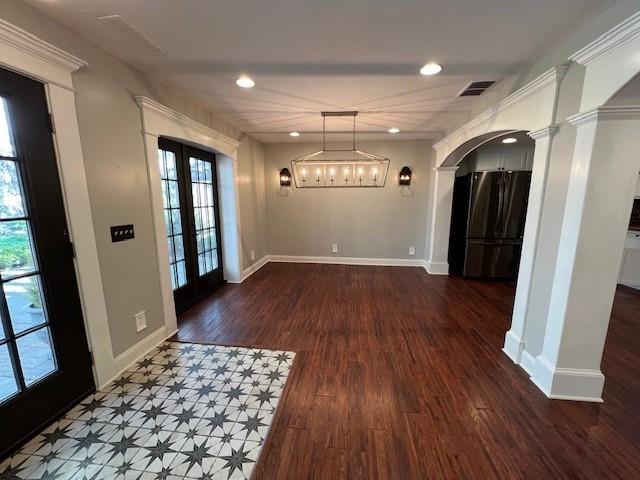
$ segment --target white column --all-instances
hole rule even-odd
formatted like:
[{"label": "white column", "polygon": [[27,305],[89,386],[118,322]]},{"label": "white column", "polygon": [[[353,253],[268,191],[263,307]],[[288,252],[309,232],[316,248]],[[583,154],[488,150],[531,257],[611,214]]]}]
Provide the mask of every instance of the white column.
[{"label": "white column", "polygon": [[604,379],[600,366],[622,255],[625,235],[631,211],[637,173],[640,168],[640,106],[604,106],[569,118],[569,122],[577,127],[577,134],[550,303],[542,352],[536,359],[531,378],[541,390],[551,398],[591,401],[600,402]]},{"label": "white column", "polygon": [[524,346],[524,335],[531,292],[532,281],[538,244],[544,195],[546,190],[552,137],[557,130],[557,126],[551,126],[528,133],[535,141],[535,146],[530,189],[521,257],[520,262],[511,328],[506,334],[503,350],[514,362],[520,364]]},{"label": "white column", "polygon": [[436,167],[433,197],[433,207],[431,221],[431,236],[430,249],[427,262],[427,270],[429,274],[445,275],[449,274],[448,254],[454,183],[455,179],[455,173],[458,167]]}]

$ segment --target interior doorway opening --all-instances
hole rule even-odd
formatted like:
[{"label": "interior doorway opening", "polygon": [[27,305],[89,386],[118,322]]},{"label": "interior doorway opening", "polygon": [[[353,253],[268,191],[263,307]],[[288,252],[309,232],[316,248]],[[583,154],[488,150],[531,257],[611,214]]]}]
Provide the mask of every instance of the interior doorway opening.
[{"label": "interior doorway opening", "polygon": [[508,133],[491,139],[467,153],[459,163],[455,174],[448,257],[450,273],[468,278],[509,280],[513,281],[517,278],[523,241],[535,146],[535,142],[524,131]]}]

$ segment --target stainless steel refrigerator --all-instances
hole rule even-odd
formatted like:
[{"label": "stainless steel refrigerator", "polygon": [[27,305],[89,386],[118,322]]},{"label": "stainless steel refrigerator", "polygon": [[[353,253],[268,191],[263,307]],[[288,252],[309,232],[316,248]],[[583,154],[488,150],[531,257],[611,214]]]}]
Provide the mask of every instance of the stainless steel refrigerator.
[{"label": "stainless steel refrigerator", "polygon": [[449,257],[451,271],[469,277],[513,279],[517,277],[521,252],[531,177],[531,172],[521,171],[487,171],[473,173],[455,179]]}]

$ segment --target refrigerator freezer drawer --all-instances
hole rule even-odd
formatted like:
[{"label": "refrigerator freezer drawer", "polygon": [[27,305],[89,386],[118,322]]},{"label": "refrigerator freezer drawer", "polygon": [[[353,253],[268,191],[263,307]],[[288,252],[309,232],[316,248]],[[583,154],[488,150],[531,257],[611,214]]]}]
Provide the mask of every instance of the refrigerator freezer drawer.
[{"label": "refrigerator freezer drawer", "polygon": [[515,279],[517,276],[522,246],[521,242],[498,242],[468,241],[463,275],[467,277],[499,278],[502,279]]}]

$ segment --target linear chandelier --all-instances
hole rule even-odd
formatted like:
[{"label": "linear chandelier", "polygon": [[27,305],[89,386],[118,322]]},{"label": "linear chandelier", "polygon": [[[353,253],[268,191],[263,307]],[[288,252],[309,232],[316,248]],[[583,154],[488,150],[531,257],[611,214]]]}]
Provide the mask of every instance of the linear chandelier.
[{"label": "linear chandelier", "polygon": [[[349,188],[372,187],[384,187],[388,171],[389,159],[379,155],[363,151],[356,148],[356,121],[357,111],[345,111],[343,112],[321,112],[323,120],[323,145],[322,150],[299,157],[291,161],[294,181],[297,188]],[[344,117],[353,116],[353,140],[351,149],[326,149],[326,117]]]}]

